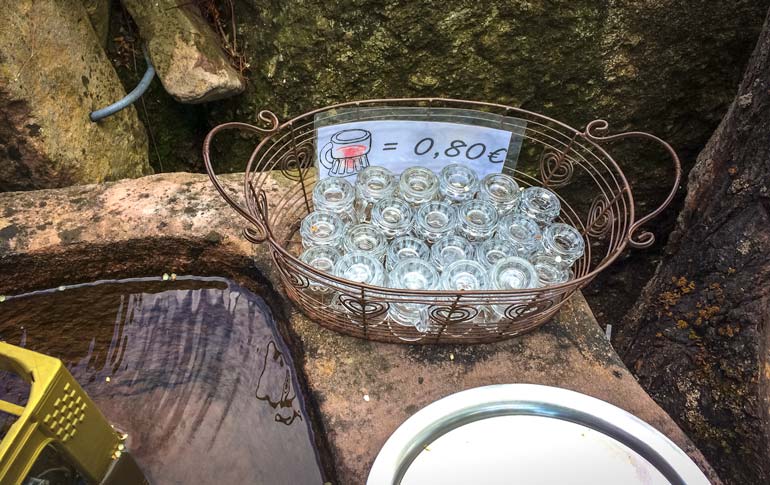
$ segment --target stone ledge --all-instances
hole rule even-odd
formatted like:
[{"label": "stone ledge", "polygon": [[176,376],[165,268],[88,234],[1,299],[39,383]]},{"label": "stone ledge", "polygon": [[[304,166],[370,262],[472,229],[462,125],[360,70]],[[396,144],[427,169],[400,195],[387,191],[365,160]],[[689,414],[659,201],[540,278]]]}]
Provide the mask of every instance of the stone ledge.
[{"label": "stone ledge", "polygon": [[[372,462],[389,435],[409,416],[432,401],[461,390],[484,385],[515,382],[543,384],[567,388],[602,399],[631,412],[660,430],[686,451],[716,484],[720,481],[701,454],[667,414],[643,391],[607,342],[581,295],[576,295],[553,320],[535,332],[502,343],[468,346],[412,346],[375,343],[343,336],[327,330],[302,317],[269,283],[277,280],[266,246],[253,247],[240,236],[241,220],[222,200],[205,175],[176,173],[158,175],[112,183],[30,192],[0,194],[0,294],[104,278],[159,274],[164,271],[229,277],[262,294],[273,306],[301,367],[317,419],[321,453],[333,462],[340,484],[363,484]],[[241,177],[235,174],[223,178],[228,191],[237,195]]]}]

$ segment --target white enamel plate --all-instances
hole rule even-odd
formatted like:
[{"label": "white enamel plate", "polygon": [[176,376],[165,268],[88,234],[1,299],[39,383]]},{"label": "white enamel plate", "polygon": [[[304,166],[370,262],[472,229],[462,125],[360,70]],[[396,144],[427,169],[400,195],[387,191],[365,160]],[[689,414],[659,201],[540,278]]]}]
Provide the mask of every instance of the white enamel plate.
[{"label": "white enamel plate", "polygon": [[366,485],[500,485],[523,484],[530,485],[581,484],[600,485],[667,484],[708,485],[708,481],[694,462],[667,437],[631,414],[606,402],[570,390],[530,384],[511,384],[476,388],[451,395],[433,403],[413,415],[394,432],[376,457]]}]

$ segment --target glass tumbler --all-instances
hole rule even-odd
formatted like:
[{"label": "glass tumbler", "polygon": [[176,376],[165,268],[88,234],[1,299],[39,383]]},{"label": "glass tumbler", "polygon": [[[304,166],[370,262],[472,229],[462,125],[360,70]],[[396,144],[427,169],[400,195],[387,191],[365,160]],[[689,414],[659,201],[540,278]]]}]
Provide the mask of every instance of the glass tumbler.
[{"label": "glass tumbler", "polygon": [[337,260],[334,266],[334,274],[339,277],[359,283],[363,283],[375,286],[381,286],[384,280],[384,272],[381,262],[370,254],[359,251],[353,251],[345,254]]},{"label": "glass tumbler", "polygon": [[409,167],[401,174],[398,187],[400,196],[411,205],[417,206],[428,202],[437,198],[439,186],[438,177],[431,171],[421,167]]},{"label": "glass tumbler", "polygon": [[478,190],[479,182],[477,174],[471,169],[461,164],[451,164],[445,166],[440,172],[438,176],[439,182],[439,191],[442,197],[446,200],[455,203],[461,203],[473,199]]},{"label": "glass tumbler", "polygon": [[[455,261],[447,266],[442,273],[439,285],[439,289],[454,291],[472,291],[485,289],[489,287],[488,280],[488,270],[475,260],[463,259]],[[480,306],[478,315],[472,320],[462,322],[448,325],[444,331],[447,335],[459,336],[468,333],[472,328],[472,323],[477,322],[481,319],[486,310],[483,306]],[[429,329],[435,331],[436,324],[434,321]]]},{"label": "glass tumbler", "polygon": [[[409,258],[398,262],[390,273],[388,285],[393,288],[398,288],[412,290],[433,290],[438,287],[439,275],[435,268],[427,261],[415,258]],[[416,303],[392,303],[389,308],[388,314],[393,321],[399,325],[415,327],[427,319],[427,305]]]},{"label": "glass tumbler", "polygon": [[480,182],[478,194],[479,199],[488,201],[494,205],[501,216],[506,215],[517,209],[521,193],[520,187],[512,177],[501,173],[493,173],[485,176]]},{"label": "glass tumbler", "polygon": [[338,247],[342,242],[345,232],[345,225],[338,215],[326,212],[320,212],[316,211],[309,214],[302,220],[300,227],[300,233],[302,240],[302,245],[306,248],[314,246],[333,246]]},{"label": "glass tumbler", "polygon": [[540,287],[544,287],[564,283],[570,279],[570,271],[568,266],[559,258],[545,254],[536,254],[531,261],[537,273]]},{"label": "glass tumbler", "polygon": [[519,207],[519,211],[536,222],[542,227],[551,223],[560,214],[560,202],[555,193],[547,189],[540,187],[530,187],[521,192]]},{"label": "glass tumbler", "polygon": [[449,235],[436,242],[431,249],[431,260],[439,271],[443,271],[447,266],[456,261],[461,260],[469,260],[473,258],[474,250],[472,244],[462,237],[457,235]]},{"label": "glass tumbler", "polygon": [[467,259],[462,259],[453,262],[446,267],[441,276],[440,283],[441,290],[457,290],[470,291],[488,288],[488,271],[481,264],[475,261]]},{"label": "glass tumbler", "polygon": [[498,261],[507,257],[514,256],[518,256],[515,246],[509,242],[499,238],[493,237],[477,245],[475,249],[475,259],[486,268],[491,268]]},{"label": "glass tumbler", "polygon": [[[334,265],[341,256],[340,252],[336,247],[330,246],[314,246],[304,250],[300,256],[300,260],[312,267],[318,270],[331,274],[333,273]],[[311,279],[308,289],[312,292],[323,294],[328,293],[331,291],[327,284],[323,284],[315,279]]]},{"label": "glass tumbler", "polygon": [[504,290],[534,288],[538,286],[538,276],[534,265],[525,259],[517,256],[511,256],[500,260],[494,265],[490,271],[491,288],[498,290]]},{"label": "glass tumbler", "polygon": [[564,262],[566,266],[570,266],[578,259],[583,256],[585,248],[585,243],[583,238],[579,231],[570,225],[562,223],[554,223],[546,228],[543,233],[542,244],[544,253],[555,257],[558,261],[559,259]]},{"label": "glass tumbler", "polygon": [[[496,290],[506,290],[534,288],[539,286],[539,282],[538,275],[534,266],[524,258],[513,256],[498,261],[492,268],[490,272],[491,287]],[[498,319],[504,319],[507,305],[489,305],[494,316]]]},{"label": "glass tumbler", "polygon": [[518,256],[528,258],[536,252],[540,248],[542,235],[539,226],[531,219],[522,215],[516,214],[509,214],[500,221],[497,233],[497,237],[512,244]]},{"label": "glass tumbler", "polygon": [[356,199],[354,204],[359,222],[365,222],[370,220],[372,207],[378,201],[387,197],[392,197],[397,187],[397,182],[393,173],[389,170],[383,167],[377,166],[369,166],[358,173],[355,184]]},{"label": "glass tumbler", "polygon": [[348,226],[343,241],[343,246],[347,252],[361,252],[369,254],[374,257],[379,261],[383,261],[387,246],[387,242],[383,233],[377,228],[371,224],[365,223]]},{"label": "glass tumbler", "polygon": [[456,208],[448,202],[433,201],[422,205],[416,213],[413,233],[427,242],[432,244],[445,236],[453,233],[455,229],[457,221],[457,215]]},{"label": "glass tumbler", "polygon": [[395,238],[390,244],[387,251],[386,260],[386,270],[391,271],[400,261],[411,258],[415,258],[430,261],[430,250],[426,243],[415,237],[406,235]]},{"label": "glass tumbler", "polygon": [[[357,251],[353,251],[345,254],[336,261],[334,268],[334,275],[341,278],[355,282],[375,286],[382,286],[384,282],[384,272],[382,263],[375,257],[368,253]],[[333,299],[332,307],[337,311],[342,312],[351,312],[348,308],[344,306],[339,297],[338,292]],[[375,318],[367,318],[367,324],[370,326],[375,326],[382,322],[382,316]],[[350,314],[351,321],[358,322],[362,315],[354,315]]]},{"label": "glass tumbler", "polygon": [[458,208],[458,214],[457,233],[470,241],[476,242],[485,240],[492,236],[498,225],[499,218],[496,207],[489,202],[482,200],[471,200],[461,204]]},{"label": "glass tumbler", "polygon": [[331,212],[338,215],[345,223],[354,224],[358,222],[354,206],[355,196],[355,189],[349,182],[341,178],[329,177],[317,182],[313,190],[312,198],[315,210],[320,211]]},{"label": "glass tumbler", "polygon": [[392,197],[388,197],[381,199],[375,203],[371,210],[371,224],[380,230],[389,239],[407,234],[411,231],[413,223],[413,212],[411,206],[402,200]]}]

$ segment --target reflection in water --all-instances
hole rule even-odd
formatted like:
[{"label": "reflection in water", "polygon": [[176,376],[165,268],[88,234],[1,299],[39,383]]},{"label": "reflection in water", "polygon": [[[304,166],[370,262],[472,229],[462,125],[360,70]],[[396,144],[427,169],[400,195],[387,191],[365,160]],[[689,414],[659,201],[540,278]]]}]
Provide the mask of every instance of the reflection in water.
[{"label": "reflection in water", "polygon": [[[283,354],[277,347],[274,341],[270,341],[267,346],[262,367],[258,381],[256,395],[257,400],[266,401],[273,409],[277,409],[275,416],[275,421],[288,425],[292,424],[296,418],[302,419],[301,415],[293,404],[296,397],[292,384],[290,371],[284,359]],[[280,396],[272,397],[273,390],[281,389]],[[285,414],[290,411],[290,415]]]},{"label": "reflection in water", "polygon": [[129,446],[153,483],[205,483],[318,484],[324,482],[290,356],[272,323],[271,313],[262,299],[226,280],[210,278],[181,278],[176,281],[138,280],[83,286],[26,295],[0,303],[0,339],[60,358],[111,421],[129,434]]}]

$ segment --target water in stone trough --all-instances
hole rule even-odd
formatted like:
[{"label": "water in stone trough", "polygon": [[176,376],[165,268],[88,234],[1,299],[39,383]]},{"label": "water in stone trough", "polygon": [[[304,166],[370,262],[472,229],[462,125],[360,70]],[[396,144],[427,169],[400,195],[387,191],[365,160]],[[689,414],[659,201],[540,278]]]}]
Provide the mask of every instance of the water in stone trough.
[{"label": "water in stone trough", "polygon": [[[156,279],[128,280],[48,290],[10,298],[0,304],[0,340],[60,358],[113,424],[129,434],[128,446],[153,484],[230,483],[280,484],[321,484],[325,480],[291,359],[263,299],[225,279],[188,277],[169,282]],[[0,378],[0,398],[13,401],[17,388]]]}]

